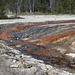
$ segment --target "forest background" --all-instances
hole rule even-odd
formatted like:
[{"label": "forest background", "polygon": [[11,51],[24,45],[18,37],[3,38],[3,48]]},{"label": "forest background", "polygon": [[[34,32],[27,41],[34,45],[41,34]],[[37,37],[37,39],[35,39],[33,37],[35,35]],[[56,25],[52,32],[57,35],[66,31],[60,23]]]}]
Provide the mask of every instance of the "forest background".
[{"label": "forest background", "polygon": [[0,0],[0,18],[5,18],[7,14],[15,14],[16,18],[18,16],[16,15],[25,14],[75,14],[75,0]]}]

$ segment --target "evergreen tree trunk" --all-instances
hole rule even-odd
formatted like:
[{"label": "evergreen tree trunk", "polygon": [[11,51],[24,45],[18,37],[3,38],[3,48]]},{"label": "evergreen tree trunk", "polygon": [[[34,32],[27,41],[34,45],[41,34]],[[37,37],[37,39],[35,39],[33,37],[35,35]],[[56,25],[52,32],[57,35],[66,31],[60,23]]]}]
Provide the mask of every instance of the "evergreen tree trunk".
[{"label": "evergreen tree trunk", "polygon": [[5,13],[5,9],[4,5],[3,0],[1,0],[0,3],[0,18],[6,18]]},{"label": "evergreen tree trunk", "polygon": [[30,13],[32,13],[31,4],[31,0],[29,0],[29,7]]},{"label": "evergreen tree trunk", "polygon": [[18,16],[20,14],[21,2],[21,0],[18,0],[17,4],[17,8]]},{"label": "evergreen tree trunk", "polygon": [[16,0],[15,7],[15,16],[16,18],[18,14],[17,11],[17,2]]},{"label": "evergreen tree trunk", "polygon": [[34,6],[35,0],[33,0],[33,13],[34,11]]},{"label": "evergreen tree trunk", "polygon": [[55,11],[55,0],[50,0],[50,5],[51,13],[54,13]]}]

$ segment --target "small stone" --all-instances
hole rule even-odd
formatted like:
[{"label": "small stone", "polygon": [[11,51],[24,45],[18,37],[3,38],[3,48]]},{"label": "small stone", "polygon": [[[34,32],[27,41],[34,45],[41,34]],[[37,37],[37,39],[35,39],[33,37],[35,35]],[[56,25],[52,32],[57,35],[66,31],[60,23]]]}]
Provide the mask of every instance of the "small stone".
[{"label": "small stone", "polygon": [[41,44],[36,44],[39,45]]},{"label": "small stone", "polygon": [[58,73],[53,71],[51,72],[49,72],[48,75],[58,75]]},{"label": "small stone", "polygon": [[37,42],[37,40],[32,40],[29,42]]},{"label": "small stone", "polygon": [[53,67],[50,65],[46,65],[47,70],[49,70],[50,71]]},{"label": "small stone", "polygon": [[75,58],[75,53],[69,53],[65,55],[72,57],[73,58]]},{"label": "small stone", "polygon": [[43,73],[44,72],[39,71],[35,73],[37,74],[35,75],[47,75]]},{"label": "small stone", "polygon": [[72,46],[74,46],[75,48],[75,40],[73,43],[72,41]]},{"label": "small stone", "polygon": [[30,68],[24,69],[24,73],[26,73],[22,75],[35,75],[36,71],[37,73],[37,68],[35,67]]},{"label": "small stone", "polygon": [[16,45],[16,47],[21,47],[21,45]]},{"label": "small stone", "polygon": [[20,39],[24,41],[30,39],[28,38],[21,38],[23,39]]},{"label": "small stone", "polygon": [[31,64],[26,66],[28,66],[28,68],[30,68],[34,66]]},{"label": "small stone", "polygon": [[16,64],[12,64],[11,66],[10,64],[10,68],[18,68],[20,66]]},{"label": "small stone", "polygon": [[9,56],[7,54],[3,54],[3,56]]},{"label": "small stone", "polygon": [[26,63],[22,60],[20,60],[20,63],[24,65],[28,66],[28,63]]},{"label": "small stone", "polygon": [[23,54],[19,57],[24,58],[26,56]]},{"label": "small stone", "polygon": [[71,61],[73,62],[70,63],[71,67],[75,67],[75,62]]},{"label": "small stone", "polygon": [[18,50],[14,50],[16,49],[10,51],[12,52],[19,55],[20,53],[20,51]]},{"label": "small stone", "polygon": [[11,39],[10,42],[13,42]]},{"label": "small stone", "polygon": [[14,63],[17,61],[15,60],[11,61]]},{"label": "small stone", "polygon": [[41,63],[40,65],[40,62],[38,66],[42,68],[41,69],[44,71],[47,71],[47,69],[46,65]]}]

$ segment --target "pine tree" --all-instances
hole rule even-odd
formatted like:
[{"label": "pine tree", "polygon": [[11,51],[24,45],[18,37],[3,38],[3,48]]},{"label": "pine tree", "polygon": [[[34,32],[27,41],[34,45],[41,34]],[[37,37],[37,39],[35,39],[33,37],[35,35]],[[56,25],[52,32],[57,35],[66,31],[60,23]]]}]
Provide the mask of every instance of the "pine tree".
[{"label": "pine tree", "polygon": [[5,12],[5,8],[4,5],[3,0],[1,0],[0,3],[0,18],[6,18]]},{"label": "pine tree", "polygon": [[31,12],[29,13],[34,12],[39,12],[46,13],[46,12],[54,14],[75,14],[75,0],[0,0],[0,17],[4,16],[3,17],[5,16],[5,10],[8,14],[8,12],[11,13],[9,12],[14,13],[16,14],[16,18],[17,16],[20,12]]}]

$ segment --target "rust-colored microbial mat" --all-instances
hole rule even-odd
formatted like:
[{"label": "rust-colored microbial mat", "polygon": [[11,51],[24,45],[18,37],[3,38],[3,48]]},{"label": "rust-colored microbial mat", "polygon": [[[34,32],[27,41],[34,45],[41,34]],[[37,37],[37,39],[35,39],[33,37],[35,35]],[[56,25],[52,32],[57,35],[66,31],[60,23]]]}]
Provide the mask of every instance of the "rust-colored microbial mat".
[{"label": "rust-colored microbial mat", "polygon": [[[49,63],[53,64],[62,65],[60,66],[65,65],[67,67],[75,67],[74,63],[75,58],[74,57],[72,61],[70,57],[70,60],[68,55],[67,57],[66,54],[72,52],[73,54],[73,50],[70,48],[74,47],[73,42],[75,42],[75,21],[61,21],[59,22],[55,22],[44,24],[45,23],[41,24],[25,25],[15,26],[14,24],[14,27],[9,27],[11,28],[7,29],[0,34],[0,39],[4,40],[9,41],[9,44],[7,43],[10,47],[10,43],[14,43],[16,44],[11,46],[15,46],[13,47],[17,49],[21,49],[20,52],[21,50],[24,54],[24,51],[26,51],[30,53],[33,57],[36,57],[37,55],[37,58],[41,59],[48,62]],[[16,45],[19,44],[22,46],[17,48]],[[65,51],[63,53],[62,47]],[[60,48],[62,50],[59,50],[59,46]],[[48,43],[48,48],[47,46]],[[65,45],[67,44],[68,46]],[[71,63],[74,62],[73,64]],[[13,42],[10,42],[11,41]]]}]

